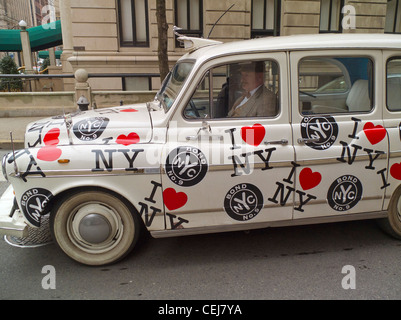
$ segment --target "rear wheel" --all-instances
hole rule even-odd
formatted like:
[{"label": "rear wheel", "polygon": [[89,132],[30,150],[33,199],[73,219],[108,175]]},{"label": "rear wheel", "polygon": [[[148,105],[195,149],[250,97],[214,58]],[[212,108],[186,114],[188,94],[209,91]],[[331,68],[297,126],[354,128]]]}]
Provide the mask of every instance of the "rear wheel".
[{"label": "rear wheel", "polygon": [[388,218],[378,220],[379,225],[386,233],[395,238],[401,240],[401,187],[399,187],[394,193],[390,201],[388,209]]},{"label": "rear wheel", "polygon": [[52,234],[56,242],[63,251],[71,258],[81,263],[88,265],[103,265],[115,262],[126,256],[134,247],[138,239],[140,231],[141,225],[140,219],[137,214],[131,212],[129,206],[116,196],[102,191],[84,191],[67,196],[62,200],[52,213],[50,221],[50,226]]}]

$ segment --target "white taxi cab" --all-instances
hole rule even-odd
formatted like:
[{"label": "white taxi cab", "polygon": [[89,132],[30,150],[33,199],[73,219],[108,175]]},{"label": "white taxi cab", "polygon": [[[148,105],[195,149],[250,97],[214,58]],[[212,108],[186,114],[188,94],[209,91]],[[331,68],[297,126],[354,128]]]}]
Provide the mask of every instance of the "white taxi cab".
[{"label": "white taxi cab", "polygon": [[11,185],[1,201],[0,232],[23,237],[29,228],[39,228],[44,215],[50,215],[50,229],[55,241],[68,256],[82,264],[99,265],[111,263],[123,258],[136,244],[142,230],[146,230],[154,237],[166,237],[292,225],[378,218],[382,227],[395,237],[401,238],[401,40],[400,35],[339,34],[335,35],[310,35],[267,38],[228,43],[222,43],[205,39],[181,37],[188,51],[171,70],[153,101],[143,104],[85,111],[44,119],[27,126],[25,140],[25,148],[6,155],[2,161],[2,172]]}]

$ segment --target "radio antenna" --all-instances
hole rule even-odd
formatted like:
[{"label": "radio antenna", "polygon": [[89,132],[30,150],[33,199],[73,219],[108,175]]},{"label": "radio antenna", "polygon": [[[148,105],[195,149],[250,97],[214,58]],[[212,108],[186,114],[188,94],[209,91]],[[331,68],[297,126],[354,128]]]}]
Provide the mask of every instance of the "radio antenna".
[{"label": "radio antenna", "polygon": [[14,162],[14,166],[15,176],[17,177],[19,176],[19,172],[18,167],[16,162],[15,149],[13,137],[13,134],[10,130],[10,136],[12,148],[13,158]]},{"label": "radio antenna", "polygon": [[211,29],[208,35],[207,39],[209,39],[210,36],[214,28],[224,15],[230,10],[232,10],[230,9],[236,5],[234,4],[230,6],[219,18],[214,24]]}]

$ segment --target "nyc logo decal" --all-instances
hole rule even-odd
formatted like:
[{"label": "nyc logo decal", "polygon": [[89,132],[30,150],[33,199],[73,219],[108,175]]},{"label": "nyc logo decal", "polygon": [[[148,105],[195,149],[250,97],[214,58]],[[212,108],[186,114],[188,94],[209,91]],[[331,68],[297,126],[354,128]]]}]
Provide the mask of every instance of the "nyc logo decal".
[{"label": "nyc logo decal", "polygon": [[338,136],[339,128],[338,130],[338,125],[333,117],[325,115],[327,116],[312,116],[303,118],[301,124],[301,134],[302,138],[306,140],[306,145],[316,150],[325,150],[331,147],[335,142]]},{"label": "nyc logo decal", "polygon": [[206,174],[208,170],[208,164],[205,156],[200,149],[194,147],[188,146],[183,147],[179,147],[172,151],[168,156],[166,160],[165,168],[168,178],[174,183],[180,186],[185,187],[190,187],[195,185],[202,181]]},{"label": "nyc logo decal", "polygon": [[327,197],[327,201],[331,208],[337,211],[346,211],[354,207],[362,198],[363,191],[362,184],[358,178],[352,175],[343,175],[335,180],[331,185],[328,190]]},{"label": "nyc logo decal", "polygon": [[92,141],[98,139],[102,134],[106,128],[109,122],[109,119],[104,117],[95,117],[93,118],[85,119],[78,122],[73,126],[73,131],[76,137],[82,141]]},{"label": "nyc logo decal", "polygon": [[26,191],[21,197],[21,208],[25,217],[32,225],[36,227],[40,227],[40,220],[45,208],[49,202],[53,197],[52,193],[46,189],[40,188],[33,188]]},{"label": "nyc logo decal", "polygon": [[263,196],[261,192],[255,185],[246,183],[241,183],[231,188],[227,193],[224,200],[224,208],[227,214],[232,218],[239,221],[246,221],[251,219],[255,217],[260,211],[263,207]]}]

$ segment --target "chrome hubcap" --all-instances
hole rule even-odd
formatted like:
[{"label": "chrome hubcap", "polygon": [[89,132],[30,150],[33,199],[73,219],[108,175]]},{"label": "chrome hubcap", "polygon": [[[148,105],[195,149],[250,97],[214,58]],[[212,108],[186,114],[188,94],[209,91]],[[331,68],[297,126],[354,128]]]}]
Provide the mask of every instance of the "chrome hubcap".
[{"label": "chrome hubcap", "polygon": [[108,251],[118,244],[122,237],[123,225],[118,213],[112,208],[100,203],[87,203],[77,208],[70,216],[67,231],[71,241],[78,247],[84,251],[92,253],[100,253]]},{"label": "chrome hubcap", "polygon": [[107,240],[110,235],[111,227],[107,219],[101,215],[93,213],[87,215],[80,221],[79,226],[79,233],[84,240],[90,243],[97,244],[101,243]]}]

